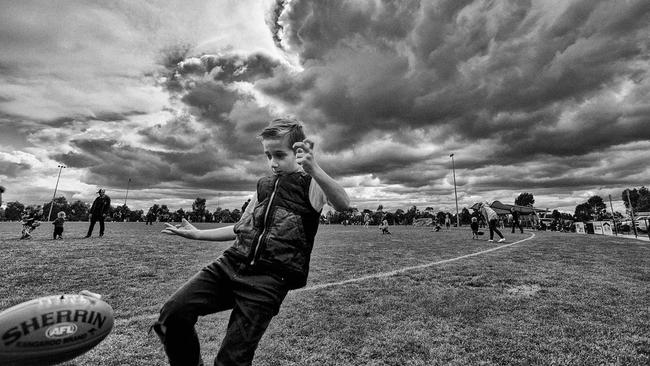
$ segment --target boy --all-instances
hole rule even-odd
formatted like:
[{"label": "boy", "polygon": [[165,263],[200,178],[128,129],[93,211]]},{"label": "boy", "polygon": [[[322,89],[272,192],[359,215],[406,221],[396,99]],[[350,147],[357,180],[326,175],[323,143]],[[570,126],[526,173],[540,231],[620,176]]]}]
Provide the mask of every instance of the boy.
[{"label": "boy", "polygon": [[476,217],[472,217],[470,227],[472,231],[472,239],[479,239],[479,226],[478,221]]},{"label": "boy", "polygon": [[39,205],[36,209],[28,208],[25,213],[21,218],[22,228],[22,234],[21,239],[31,239],[31,232],[41,225],[40,221],[42,216],[43,211]]},{"label": "boy", "polygon": [[159,319],[152,327],[161,339],[171,366],[184,365],[202,365],[199,342],[194,327],[198,317],[232,308],[226,333],[213,365],[251,365],[258,344],[272,318],[278,313],[281,303],[289,290],[306,286],[310,256],[323,205],[327,202],[339,211],[348,209],[349,199],[344,189],[320,168],[313,155],[313,143],[305,138],[300,122],[294,119],[276,119],[260,134],[262,146],[273,174],[258,180],[256,193],[238,223],[232,226],[200,231],[185,220],[177,227],[167,223],[163,233],[199,240],[223,241],[234,240],[233,245],[211,264],[200,271],[171,296],[161,310]]},{"label": "boy", "polygon": [[53,239],[63,239],[62,236],[66,215],[64,211],[60,211],[57,215],[57,219],[55,219],[52,223],[54,226]]}]

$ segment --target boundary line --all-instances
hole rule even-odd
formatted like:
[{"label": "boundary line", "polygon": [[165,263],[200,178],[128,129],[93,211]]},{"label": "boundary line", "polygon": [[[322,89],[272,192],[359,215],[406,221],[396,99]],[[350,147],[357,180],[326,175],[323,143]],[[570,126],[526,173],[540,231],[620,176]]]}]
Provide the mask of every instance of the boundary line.
[{"label": "boundary line", "polygon": [[335,282],[315,285],[291,291],[290,293],[317,290],[330,287],[337,286],[364,281],[369,279],[390,277],[400,273],[406,272],[411,270],[427,268],[436,265],[443,264],[471,257],[480,255],[518,244],[536,237],[532,232],[530,237],[511,243],[505,244],[500,246],[477,252],[453,258],[407,267],[387,272],[382,272],[351,279]]},{"label": "boundary line", "polygon": [[[422,269],[437,265],[448,263],[475,256],[477,256],[512,246],[529,240],[535,238],[535,233],[531,233],[531,236],[515,242],[506,244],[481,251],[468,254],[453,258],[412,266],[402,268],[387,272],[382,272],[341,281],[314,285],[290,291],[288,295],[300,292],[318,290],[331,287],[344,285],[352,283],[360,282],[371,279],[380,278],[384,278],[396,275],[405,272],[417,269]],[[156,314],[148,314],[129,317],[130,318],[115,319],[115,325],[123,325],[130,322],[143,320],[154,319],[159,315]]]}]

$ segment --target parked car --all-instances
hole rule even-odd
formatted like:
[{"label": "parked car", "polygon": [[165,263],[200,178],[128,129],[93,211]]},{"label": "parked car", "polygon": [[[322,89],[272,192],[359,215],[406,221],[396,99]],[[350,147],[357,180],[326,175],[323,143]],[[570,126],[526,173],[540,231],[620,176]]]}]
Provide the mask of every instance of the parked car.
[{"label": "parked car", "polygon": [[648,231],[648,227],[650,224],[650,216],[640,216],[635,218],[635,222],[637,230],[645,231],[646,232]]}]

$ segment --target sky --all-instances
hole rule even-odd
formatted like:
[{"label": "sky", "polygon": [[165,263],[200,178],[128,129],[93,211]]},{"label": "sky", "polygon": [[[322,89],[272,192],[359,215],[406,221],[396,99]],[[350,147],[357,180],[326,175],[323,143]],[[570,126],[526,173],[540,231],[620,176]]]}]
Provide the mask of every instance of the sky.
[{"label": "sky", "polygon": [[257,134],[274,118],[288,115],[300,119],[315,145],[315,161],[346,188],[353,206],[360,209],[426,207],[455,212],[455,185],[460,209],[484,200],[512,203],[522,191],[534,194],[535,206],[569,212],[592,196],[612,197],[614,210],[624,212],[620,191],[650,184],[650,4],[647,0],[600,1],[596,0],[433,0],[429,1],[365,0],[234,0],[62,1],[0,0],[0,185],[6,187],[2,203],[44,204],[56,196],[91,203],[100,187],[118,204],[145,210],[155,203],[188,210],[198,196],[207,200],[207,208],[239,208],[253,192],[257,178],[270,174]]}]

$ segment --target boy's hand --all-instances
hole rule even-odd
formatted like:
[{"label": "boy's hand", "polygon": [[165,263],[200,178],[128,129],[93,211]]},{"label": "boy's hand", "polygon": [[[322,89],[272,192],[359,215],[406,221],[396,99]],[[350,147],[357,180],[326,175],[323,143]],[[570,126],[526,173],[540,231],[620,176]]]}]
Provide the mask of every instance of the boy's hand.
[{"label": "boy's hand", "polygon": [[183,218],[181,224],[177,226],[169,223],[165,223],[166,227],[160,232],[162,233],[172,235],[178,235],[187,238],[194,238],[196,234],[199,230]]},{"label": "boy's hand", "polygon": [[293,144],[293,148],[296,153],[296,162],[301,165],[303,169],[306,173],[311,174],[314,170],[317,164],[314,158],[313,151],[314,144],[310,139],[306,139],[301,142],[297,142]]}]

